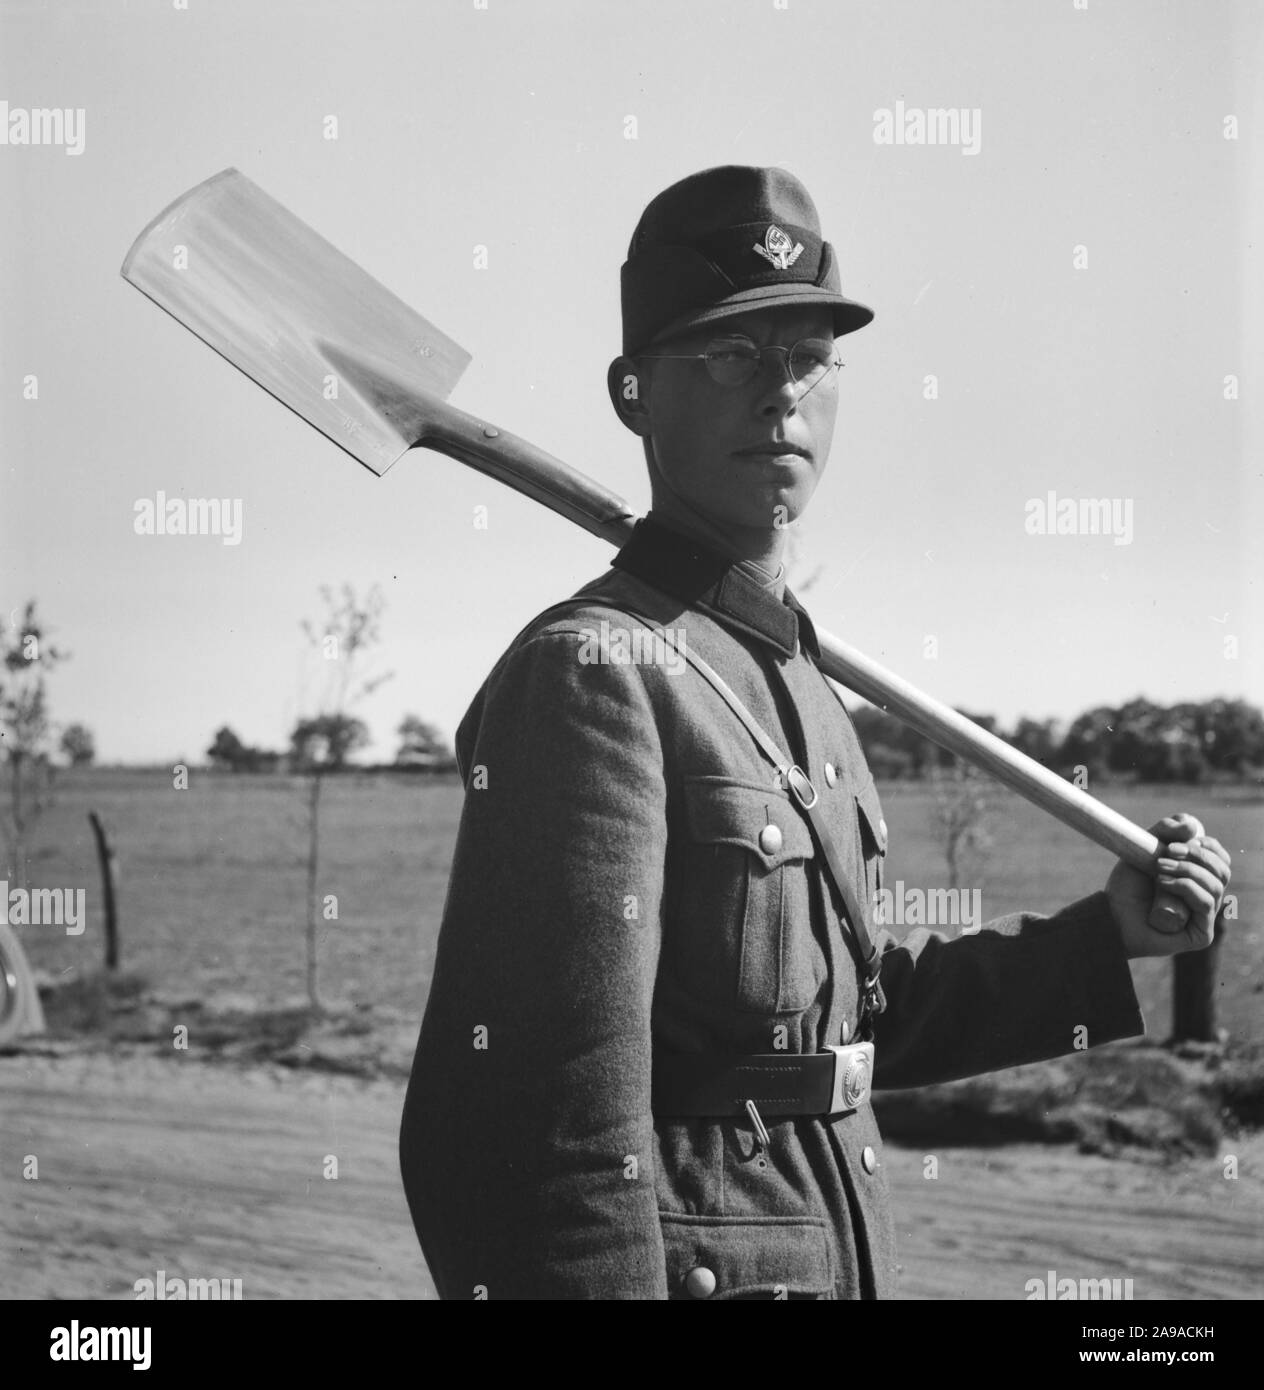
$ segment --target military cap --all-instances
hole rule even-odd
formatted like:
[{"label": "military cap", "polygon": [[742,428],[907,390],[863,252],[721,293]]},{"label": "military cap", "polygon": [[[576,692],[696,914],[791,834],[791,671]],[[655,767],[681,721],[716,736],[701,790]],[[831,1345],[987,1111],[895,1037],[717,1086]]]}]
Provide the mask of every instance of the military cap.
[{"label": "military cap", "polygon": [[634,355],[656,341],[751,310],[770,306],[823,304],[832,308],[835,337],[857,330],[873,320],[873,310],[842,295],[838,266],[832,246],[822,238],[818,212],[804,185],[785,169],[730,166],[709,169],[682,179],[656,196],[646,207],[633,234],[621,276],[624,353]]}]

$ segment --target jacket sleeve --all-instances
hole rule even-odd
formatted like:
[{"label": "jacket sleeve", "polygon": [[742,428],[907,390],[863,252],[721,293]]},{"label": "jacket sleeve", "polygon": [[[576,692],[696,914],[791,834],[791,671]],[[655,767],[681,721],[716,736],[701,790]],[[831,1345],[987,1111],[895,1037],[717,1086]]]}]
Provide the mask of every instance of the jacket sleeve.
[{"label": "jacket sleeve", "polygon": [[881,979],[888,1007],[875,1024],[874,1088],[891,1089],[934,1084],[1050,1058],[1144,1032],[1125,951],[1105,893],[1100,891],[1048,917],[1025,913],[997,919],[973,934],[950,939],[925,929],[912,930],[899,942],[885,930],[875,943],[883,955]]},{"label": "jacket sleeve", "polygon": [[513,647],[488,680],[461,759],[466,793],[433,976],[404,1110],[400,1152],[405,1188],[424,1252],[442,1297],[666,1299],[666,1274],[655,1187],[651,1091],[651,1008],[658,957],[666,843],[666,805],[662,748],[639,667],[581,663],[577,631],[547,631]]}]

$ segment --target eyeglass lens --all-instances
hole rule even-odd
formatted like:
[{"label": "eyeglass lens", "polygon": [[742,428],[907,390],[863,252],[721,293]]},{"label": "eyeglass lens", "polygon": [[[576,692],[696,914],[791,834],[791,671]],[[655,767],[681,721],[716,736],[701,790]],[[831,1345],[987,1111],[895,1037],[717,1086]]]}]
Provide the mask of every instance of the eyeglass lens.
[{"label": "eyeglass lens", "polygon": [[709,344],[704,355],[709,374],[721,385],[741,385],[753,379],[760,367],[765,352],[784,353],[793,379],[811,386],[819,381],[834,363],[834,345],[823,339],[803,339],[789,348],[773,345],[761,348],[750,339],[718,339]]}]

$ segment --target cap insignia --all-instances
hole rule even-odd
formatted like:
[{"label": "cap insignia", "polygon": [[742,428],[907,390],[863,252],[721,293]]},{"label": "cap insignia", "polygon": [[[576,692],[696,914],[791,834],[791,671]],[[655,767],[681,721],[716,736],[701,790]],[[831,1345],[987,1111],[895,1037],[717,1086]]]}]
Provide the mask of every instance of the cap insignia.
[{"label": "cap insignia", "polygon": [[801,243],[792,243],[791,237],[777,225],[771,223],[766,232],[763,246],[756,242],[752,249],[778,269],[785,270],[794,264],[804,249]]}]

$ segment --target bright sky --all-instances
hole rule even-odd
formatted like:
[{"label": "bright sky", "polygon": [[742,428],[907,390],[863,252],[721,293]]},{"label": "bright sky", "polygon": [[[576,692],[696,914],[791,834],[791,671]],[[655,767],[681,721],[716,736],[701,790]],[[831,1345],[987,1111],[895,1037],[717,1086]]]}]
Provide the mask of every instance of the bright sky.
[{"label": "bright sky", "polygon": [[[84,150],[0,144],[0,600],[6,613],[32,595],[73,659],[52,676],[54,716],[92,726],[103,761],[197,759],[225,721],[248,742],[279,748],[316,696],[299,621],[319,614],[318,585],[379,582],[387,594],[379,667],[396,673],[361,709],[387,759],[404,712],[436,721],[448,736],[508,639],[537,612],[604,570],[611,551],[563,521],[439,455],[416,450],[379,481],[267,396],[119,278],[121,259],[144,224],[179,193],[234,164],[474,354],[452,401],[534,441],[645,509],[649,495],[639,443],[613,417],[604,374],[619,345],[619,268],[640,209],[670,181],[716,163],[781,164],[806,181],[840,259],[844,291],[876,308],[872,326],[843,340],[842,401],[830,468],[802,527],[797,573],[822,572],[803,599],[821,624],[948,702],[1000,715],[1062,716],[1141,693],[1162,702],[1224,694],[1262,701],[1260,332],[1242,306],[1264,304],[1259,245],[1263,50],[1258,6],[1161,0],[865,0],[635,0],[474,0],[83,3],[0,0],[0,97],[11,109],[83,108]],[[243,541],[134,534],[135,503],[158,494],[241,499]],[[897,106],[979,111],[980,147],[877,145],[874,113]],[[1027,502],[1048,496],[1115,499],[1131,537],[1028,535]],[[1242,400],[1224,399],[1229,375],[1241,379]]]}]

